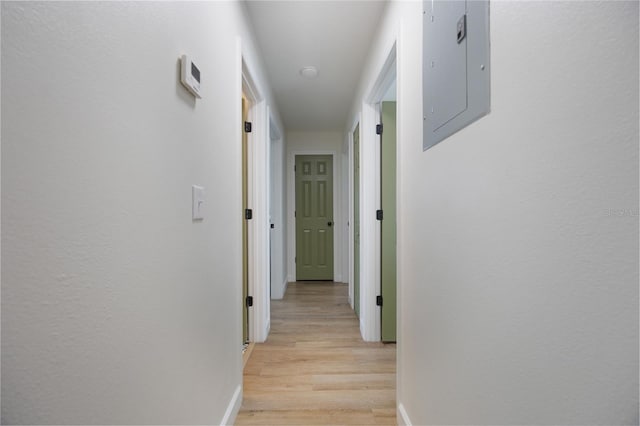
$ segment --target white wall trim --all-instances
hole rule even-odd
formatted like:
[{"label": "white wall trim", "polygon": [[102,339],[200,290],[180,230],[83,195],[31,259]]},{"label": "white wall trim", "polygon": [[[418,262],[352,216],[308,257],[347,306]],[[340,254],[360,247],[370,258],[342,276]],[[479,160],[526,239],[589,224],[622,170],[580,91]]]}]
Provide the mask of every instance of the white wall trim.
[{"label": "white wall trim", "polygon": [[253,202],[254,216],[250,223],[254,236],[254,267],[253,284],[250,293],[254,297],[253,314],[251,325],[254,332],[250,333],[252,342],[264,342],[267,337],[268,328],[267,323],[270,317],[270,299],[269,295],[270,279],[269,244],[269,210],[268,206],[269,180],[269,136],[267,113],[267,106],[265,101],[261,101],[256,107],[256,114],[254,118],[253,160],[254,173],[253,177]]},{"label": "white wall trim", "polygon": [[402,403],[399,403],[397,409],[397,421],[399,426],[411,426],[412,424],[404,406]]},{"label": "white wall trim", "polygon": [[286,203],[286,149],[285,142],[279,127],[269,112],[269,132],[270,136],[269,157],[269,199],[269,221],[275,227],[269,230],[270,244],[270,271],[271,299],[282,299],[286,290],[282,283],[287,277],[287,267],[286,214],[287,210]]},{"label": "white wall trim", "polygon": [[270,280],[269,247],[269,212],[268,208],[269,178],[269,133],[268,107],[265,100],[260,97],[260,91],[243,56],[242,67],[243,92],[250,102],[249,117],[253,127],[252,132],[248,134],[248,208],[253,209],[253,219],[248,222],[249,246],[249,275],[248,294],[254,297],[253,307],[249,309],[249,340],[255,342],[264,342],[267,337],[270,314],[269,285]]},{"label": "white wall trim", "polygon": [[224,415],[220,423],[221,426],[233,425],[242,403],[242,386],[238,385],[228,405]]},{"label": "white wall trim", "polygon": [[[397,260],[402,259],[402,236],[401,227],[403,223],[402,217],[404,196],[400,188],[403,188],[400,164],[402,156],[403,142],[403,134],[404,122],[406,115],[403,106],[404,98],[403,85],[404,81],[402,77],[406,69],[404,62],[405,58],[402,53],[403,43],[402,35],[403,33],[403,24],[401,20],[395,40],[396,72],[396,170],[396,233],[397,237],[396,246],[396,256]],[[397,267],[396,286],[396,339],[397,343],[396,348],[396,401],[401,401],[403,397],[402,393],[403,363],[403,324],[402,320],[403,316],[399,314],[402,308],[402,294],[403,290],[402,271],[400,267]],[[397,409],[401,410],[402,420],[408,426],[412,424],[403,404],[400,402]]]},{"label": "white wall trim", "polygon": [[361,334],[364,340],[371,342],[380,340],[380,307],[376,305],[376,297],[379,291],[379,259],[380,227],[375,215],[376,211],[379,207],[380,190],[379,169],[380,154],[375,127],[377,120],[374,106],[367,103],[362,103],[362,117],[360,129],[360,189],[360,264],[360,326]]},{"label": "white wall trim", "polygon": [[353,226],[354,220],[354,210],[353,206],[354,194],[354,184],[353,180],[354,174],[354,169],[353,165],[354,161],[354,140],[353,135],[357,127],[361,122],[363,116],[359,113],[354,118],[347,136],[348,146],[348,174],[347,178],[349,183],[348,188],[349,193],[348,200],[348,215],[349,221],[348,240],[349,272],[348,270],[349,284],[349,302],[352,309],[355,309],[354,278],[355,267],[354,262],[354,230]]},{"label": "white wall trim", "polygon": [[393,40],[392,46],[388,50],[388,55],[381,67],[379,73],[370,90],[367,99],[366,97],[367,102],[372,104],[381,102],[384,96],[397,76],[397,53],[396,40]]},{"label": "white wall trim", "polygon": [[[333,220],[334,224],[342,221],[341,209],[339,207],[340,193],[341,187],[337,178],[338,171],[336,166],[337,152],[334,150],[294,150],[288,152],[287,165],[288,186],[287,191],[287,230],[288,266],[289,271],[288,276],[288,281],[292,282],[296,282],[296,266],[295,262],[296,250],[295,191],[295,157],[298,155],[332,155],[333,183]],[[338,226],[334,226],[334,275],[333,280],[337,282],[342,279],[342,274],[338,269],[338,265],[343,265],[340,261],[341,257],[341,231]]]}]

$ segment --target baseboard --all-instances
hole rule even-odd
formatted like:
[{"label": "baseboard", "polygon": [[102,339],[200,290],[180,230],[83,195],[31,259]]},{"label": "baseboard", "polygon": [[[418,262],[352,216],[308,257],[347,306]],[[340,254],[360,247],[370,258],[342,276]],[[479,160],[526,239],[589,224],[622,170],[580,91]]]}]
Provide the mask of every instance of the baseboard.
[{"label": "baseboard", "polygon": [[233,395],[225,413],[220,425],[223,426],[233,425],[242,403],[242,388],[239,384]]},{"label": "baseboard", "polygon": [[399,403],[397,409],[397,421],[399,426],[412,426],[412,424],[406,411],[402,403]]},{"label": "baseboard", "polygon": [[283,282],[279,288],[276,288],[276,291],[272,292],[271,297],[272,300],[279,300],[283,299],[283,298],[286,293],[286,291],[289,280],[285,277],[285,278]]}]

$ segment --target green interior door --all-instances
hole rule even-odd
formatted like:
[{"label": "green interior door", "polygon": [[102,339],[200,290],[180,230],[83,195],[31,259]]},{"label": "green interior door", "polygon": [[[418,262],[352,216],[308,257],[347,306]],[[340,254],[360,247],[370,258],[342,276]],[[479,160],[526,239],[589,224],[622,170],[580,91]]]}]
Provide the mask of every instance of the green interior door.
[{"label": "green interior door", "polygon": [[333,259],[333,168],[331,155],[298,155],[296,159],[295,171],[296,181],[296,280],[300,281],[315,280],[333,280],[334,276]]},{"label": "green interior door", "polygon": [[353,142],[354,140],[353,151],[353,206],[354,218],[353,216],[354,260],[354,310],[359,318],[360,296],[360,239],[359,206],[359,185],[360,181],[359,174],[359,123],[355,129],[353,135]]},{"label": "green interior door", "polygon": [[248,224],[245,218],[244,213],[248,206],[248,174],[247,170],[248,146],[248,138],[247,134],[244,130],[244,122],[247,121],[248,113],[248,106],[244,96],[242,99],[242,124],[243,128],[242,133],[242,213],[243,217],[242,224],[243,269],[242,297],[243,317],[242,321],[243,329],[243,343],[248,342],[248,309],[245,301],[248,295]]},{"label": "green interior door", "polygon": [[396,254],[396,128],[396,102],[382,102],[382,116],[383,130],[381,138],[381,199],[383,214],[381,225],[381,293],[383,300],[381,312],[381,339],[385,342],[396,342],[396,279],[397,275]]}]

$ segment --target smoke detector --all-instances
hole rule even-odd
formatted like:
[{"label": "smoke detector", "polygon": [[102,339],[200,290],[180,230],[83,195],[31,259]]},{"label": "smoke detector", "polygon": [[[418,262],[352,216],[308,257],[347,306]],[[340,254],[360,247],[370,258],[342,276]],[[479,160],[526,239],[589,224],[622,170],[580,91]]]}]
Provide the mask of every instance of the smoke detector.
[{"label": "smoke detector", "polygon": [[301,68],[299,72],[302,77],[310,79],[316,78],[318,74],[318,71],[316,67],[312,66],[306,66],[302,68]]}]

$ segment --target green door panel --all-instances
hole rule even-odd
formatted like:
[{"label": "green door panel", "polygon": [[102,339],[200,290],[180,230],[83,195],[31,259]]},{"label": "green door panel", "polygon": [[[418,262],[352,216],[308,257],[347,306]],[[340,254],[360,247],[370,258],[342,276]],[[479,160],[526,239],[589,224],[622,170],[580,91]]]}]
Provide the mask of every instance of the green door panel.
[{"label": "green door panel", "polygon": [[297,155],[295,168],[296,186],[296,280],[300,281],[313,280],[333,280],[334,276],[333,255],[333,167],[331,155]]},{"label": "green door panel", "polygon": [[396,102],[382,102],[382,115],[383,131],[381,139],[381,199],[384,216],[381,225],[381,292],[383,299],[383,303],[381,311],[381,339],[385,342],[391,342],[396,341],[396,281],[397,277],[396,252],[396,120]]},{"label": "green door panel", "polygon": [[353,158],[354,162],[353,167],[353,210],[354,214],[353,223],[354,247],[354,287],[354,310],[359,318],[360,298],[360,234],[359,211],[359,185],[360,181],[359,174],[359,123],[355,129],[353,135],[353,139],[354,143],[353,148]]}]

